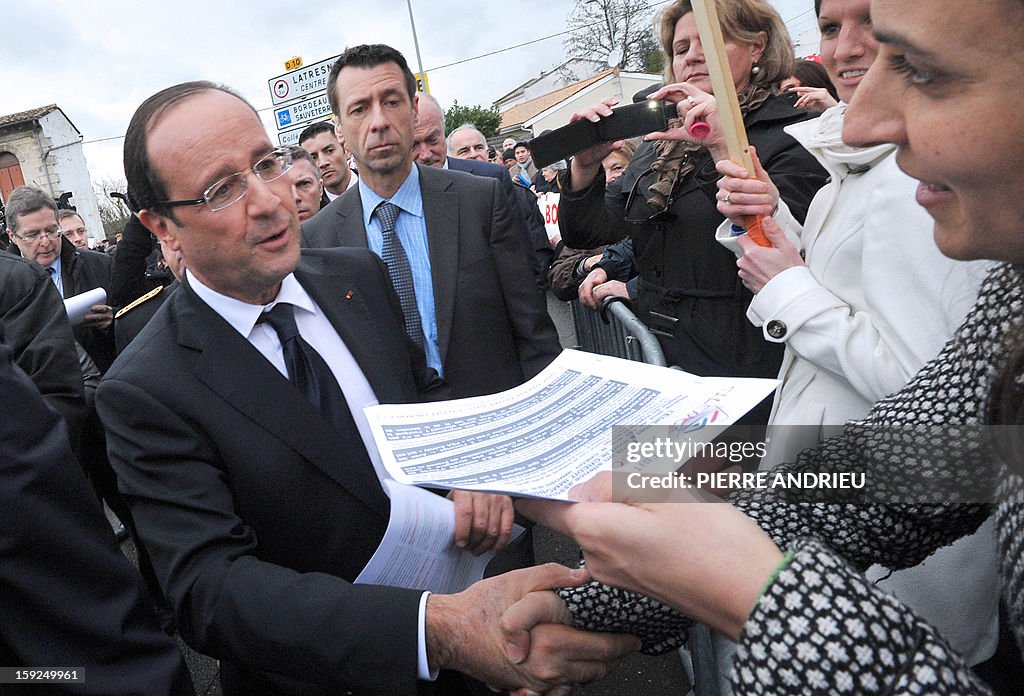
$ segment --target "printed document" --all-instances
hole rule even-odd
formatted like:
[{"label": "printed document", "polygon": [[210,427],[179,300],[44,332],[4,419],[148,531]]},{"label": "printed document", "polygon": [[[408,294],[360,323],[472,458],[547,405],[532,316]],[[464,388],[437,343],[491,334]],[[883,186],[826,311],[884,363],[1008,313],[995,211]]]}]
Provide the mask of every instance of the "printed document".
[{"label": "printed document", "polygon": [[537,376],[519,387],[492,395],[436,403],[370,406],[365,411],[385,469],[398,482],[422,486],[483,491],[565,500],[570,489],[601,471],[628,468],[623,455],[612,452],[612,426],[621,425],[643,428],[674,426],[685,429],[692,439],[707,427],[709,441],[722,430],[706,426],[729,426],[768,395],[778,383],[770,379],[700,377],[677,370],[567,349]]}]

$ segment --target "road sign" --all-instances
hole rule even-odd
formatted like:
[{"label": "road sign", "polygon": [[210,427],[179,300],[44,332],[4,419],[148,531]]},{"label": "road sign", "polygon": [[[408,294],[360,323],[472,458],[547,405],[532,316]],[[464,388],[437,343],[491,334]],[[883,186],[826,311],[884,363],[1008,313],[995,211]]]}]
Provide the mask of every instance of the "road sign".
[{"label": "road sign", "polygon": [[299,146],[299,136],[306,126],[301,126],[281,131],[278,134],[279,146]]},{"label": "road sign", "polygon": [[428,74],[425,72],[415,74],[416,82],[416,90],[419,92],[430,93]]},{"label": "road sign", "polygon": [[331,67],[339,56],[335,56],[273,78],[268,81],[273,106],[278,106],[305,97],[311,96],[326,90],[327,82]]},{"label": "road sign", "polygon": [[308,99],[274,110],[276,127],[280,130],[317,120],[329,118],[332,114],[328,99],[324,92]]},{"label": "road sign", "polygon": [[284,62],[286,71],[291,71],[297,69],[301,67],[303,63],[301,57],[296,56],[291,59]]}]

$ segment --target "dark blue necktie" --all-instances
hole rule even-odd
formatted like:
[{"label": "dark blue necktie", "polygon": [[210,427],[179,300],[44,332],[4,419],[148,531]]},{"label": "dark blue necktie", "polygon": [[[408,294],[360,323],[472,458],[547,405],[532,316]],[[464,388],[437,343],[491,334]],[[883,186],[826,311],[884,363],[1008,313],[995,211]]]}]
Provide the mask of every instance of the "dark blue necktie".
[{"label": "dark blue necktie", "polygon": [[382,258],[386,265],[393,284],[399,297],[407,332],[411,339],[422,349],[425,343],[417,303],[411,268],[403,246],[396,233],[396,225],[400,209],[392,203],[383,200],[374,211],[381,225],[383,235]]},{"label": "dark blue necktie", "polygon": [[279,302],[272,309],[261,314],[257,323],[267,323],[275,330],[281,343],[289,379],[309,401],[351,446],[351,450],[360,462],[372,467],[347,402],[334,374],[320,354],[301,338],[295,321],[293,305]]},{"label": "dark blue necktie", "polygon": [[51,280],[55,286],[60,292],[60,287],[57,281],[57,275],[56,268],[52,266],[48,266],[46,269],[48,273]]}]

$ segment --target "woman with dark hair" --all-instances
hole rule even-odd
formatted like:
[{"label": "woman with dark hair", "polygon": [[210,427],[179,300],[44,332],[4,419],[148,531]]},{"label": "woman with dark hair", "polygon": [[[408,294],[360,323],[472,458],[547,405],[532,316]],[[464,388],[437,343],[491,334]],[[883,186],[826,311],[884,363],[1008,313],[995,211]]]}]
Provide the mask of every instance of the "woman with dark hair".
[{"label": "woman with dark hair", "polygon": [[[977,4],[966,14],[957,0],[872,0],[871,13],[879,56],[861,83],[844,119],[844,141],[857,147],[893,142],[899,167],[917,180],[916,200],[934,219],[934,237],[943,254],[961,260],[986,258],[999,261],[983,285],[977,303],[951,342],[900,391],[876,404],[866,418],[849,424],[842,434],[774,469],[770,474],[864,473],[867,484],[823,499],[807,488],[751,487],[733,494],[729,504],[611,504],[607,477],[590,483],[576,496],[591,503],[519,502],[530,516],[574,536],[584,549],[590,573],[604,583],[646,594],[718,629],[739,643],[732,687],[740,693],[985,693],[987,689],[933,627],[861,573],[874,562],[896,569],[916,565],[936,550],[973,531],[995,512],[1004,605],[1019,648],[1024,647],[1024,482],[1021,411],[1024,363],[1014,351],[1024,336],[1024,201],[1019,194],[1024,185],[1024,124],[1006,117],[1024,111],[1024,94],[1016,86],[1024,56],[1024,1],[1000,0]],[[642,629],[649,611],[635,595],[605,586],[566,596],[578,625]],[[609,604],[638,600],[628,617],[607,611]]]},{"label": "woman with dark hair", "polygon": [[[669,363],[700,375],[774,377],[781,358],[780,346],[771,344],[746,320],[745,311],[752,297],[735,276],[734,256],[714,242],[714,230],[724,218],[716,209],[715,162],[727,156],[716,133],[703,140],[692,139],[683,128],[674,127],[665,133],[648,135],[622,177],[607,185],[601,162],[622,143],[605,144],[577,154],[563,179],[558,219],[564,243],[575,248],[590,248],[631,237],[639,274],[636,314],[658,337]],[[789,73],[793,59],[789,38],[780,16],[765,0],[722,0],[716,4],[726,39],[730,67],[749,135],[790,207],[800,219],[815,191],[824,183],[824,172],[809,154],[781,129],[809,117],[792,107],[792,97],[778,93],[777,83]],[[681,119],[696,104],[712,100],[708,70],[690,2],[676,0],[659,15],[658,26],[666,61],[666,85],[650,97],[675,102]],[[615,100],[608,99],[573,116],[596,121],[609,116]],[[597,287],[611,279],[602,267],[593,270],[582,287]],[[752,422],[767,420],[767,403],[750,416]]]},{"label": "woman with dark hair", "polygon": [[798,95],[795,107],[821,112],[837,104],[839,100],[839,95],[827,71],[823,65],[813,60],[798,60],[795,64],[792,75],[781,83],[780,87],[783,91],[792,92]]}]

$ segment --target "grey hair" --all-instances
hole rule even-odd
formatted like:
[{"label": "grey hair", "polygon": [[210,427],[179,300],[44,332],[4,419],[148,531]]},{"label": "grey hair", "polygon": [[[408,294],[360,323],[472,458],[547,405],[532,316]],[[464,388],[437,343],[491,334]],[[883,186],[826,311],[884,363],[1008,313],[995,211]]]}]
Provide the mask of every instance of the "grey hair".
[{"label": "grey hair", "polygon": [[12,233],[17,232],[19,225],[19,216],[33,213],[45,208],[53,211],[56,219],[57,205],[51,196],[41,189],[29,186],[22,186],[13,190],[8,199],[5,207],[6,223],[8,228]]},{"label": "grey hair", "polygon": [[[312,167],[315,174],[319,171],[318,166],[312,155],[308,151],[301,147],[292,147],[291,152],[293,160],[303,160],[308,162]],[[333,133],[333,128],[331,132]]]}]

